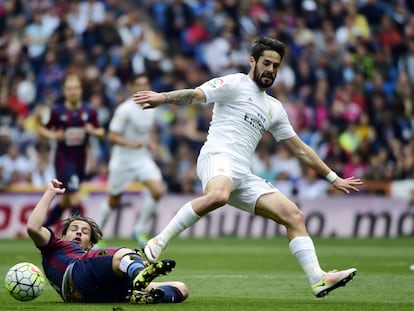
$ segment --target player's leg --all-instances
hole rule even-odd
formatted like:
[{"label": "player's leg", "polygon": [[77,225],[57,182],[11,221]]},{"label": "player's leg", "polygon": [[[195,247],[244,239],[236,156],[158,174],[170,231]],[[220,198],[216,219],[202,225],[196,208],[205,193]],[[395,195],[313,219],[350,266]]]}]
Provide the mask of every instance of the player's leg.
[{"label": "player's leg", "polygon": [[326,272],[321,269],[312,239],[308,235],[305,224],[304,215],[295,204],[280,192],[273,192],[262,195],[257,201],[255,214],[271,219],[278,223],[282,224],[286,227],[290,250],[301,266],[308,278],[315,296],[320,297],[324,296],[334,289],[345,284],[352,279],[356,273],[356,269],[352,268],[344,271]]},{"label": "player's leg", "polygon": [[140,165],[137,170],[136,174],[136,179],[141,181],[147,190],[143,192],[143,201],[139,208],[139,215],[132,233],[132,237],[138,244],[140,248],[144,247],[148,240],[148,236],[146,230],[149,220],[152,219],[155,214],[157,205],[161,197],[163,196],[165,187],[162,179],[162,175],[160,170],[153,160],[149,156],[140,160]]},{"label": "player's leg", "polygon": [[70,211],[70,215],[84,215],[84,208],[83,208],[81,195],[78,188],[78,190],[70,193],[69,196],[69,200],[70,204],[69,205],[71,209]]},{"label": "player's leg", "polygon": [[113,263],[112,267],[114,272],[120,275],[123,273],[128,275],[133,281],[133,288],[140,291],[146,289],[148,286],[156,277],[167,274],[173,270],[175,266],[175,260],[165,260],[153,263],[146,266],[145,265],[141,256],[137,253],[131,250],[126,248],[122,248],[115,253],[113,257]]},{"label": "player's leg", "polygon": [[59,203],[58,203],[53,207],[48,215],[47,219],[44,226],[50,226],[54,224],[60,220],[63,214],[66,209],[70,209],[70,215],[83,215],[84,211],[83,207],[81,203],[81,197],[79,191],[68,191],[67,193],[63,194],[61,199]]},{"label": "player's leg", "polygon": [[47,218],[44,224],[44,226],[48,227],[53,225],[59,221],[62,217],[63,213],[65,210],[68,205],[69,207],[69,194],[65,193],[63,194],[62,194],[60,199],[58,203],[54,205],[48,214]]},{"label": "player's leg", "polygon": [[[153,269],[151,274],[148,272],[149,266],[147,268],[141,257],[130,249],[123,248],[116,251],[114,255],[98,256],[76,261],[70,274],[70,282],[66,284],[71,286],[73,292],[77,293],[78,299],[73,301],[92,302],[123,302],[128,301],[135,304],[141,304],[154,303],[164,295],[164,291],[161,289],[148,290],[143,288],[151,280],[160,275],[163,275],[171,271],[170,266],[158,263],[158,265],[163,265],[163,271]],[[133,288],[134,275],[138,276],[142,274],[146,276],[139,284],[140,288]],[[167,261],[174,263],[174,261]]]},{"label": "player's leg", "polygon": [[179,303],[187,299],[189,295],[189,290],[186,284],[182,282],[178,281],[171,281],[167,282],[151,282],[147,289],[158,288],[163,290],[164,294],[161,298],[156,301],[156,303]]},{"label": "player's leg", "polygon": [[65,164],[60,168],[56,170],[57,179],[62,182],[63,188],[67,189],[63,195],[62,195],[61,199],[50,211],[44,225],[47,226],[51,226],[58,222],[62,217],[65,210],[70,208],[73,200],[71,197],[72,193],[76,192],[79,188],[79,179],[76,174],[73,168],[69,164]]},{"label": "player's leg", "polygon": [[293,202],[280,192],[274,192],[272,193],[264,194],[257,201],[255,213],[258,215],[265,217],[285,226],[286,227],[288,240],[290,241],[289,245],[292,253],[297,259],[307,275],[309,280],[310,284],[314,284],[323,276],[324,272],[320,267],[315,251],[313,243],[306,230],[304,220],[304,215]]},{"label": "player's leg", "polygon": [[128,184],[133,181],[135,174],[134,170],[129,167],[120,165],[114,162],[110,162],[109,165],[108,183],[107,185],[108,199],[104,201],[101,205],[100,210],[100,216],[98,224],[103,231],[112,213],[121,206],[121,202],[122,196]]},{"label": "player's leg", "polygon": [[197,172],[203,186],[205,194],[184,204],[161,232],[155,237],[148,241],[144,249],[145,254],[150,262],[157,260],[171,239],[194,224],[204,215],[226,204],[230,196],[232,189],[232,177],[231,175],[233,171],[231,167],[234,163],[225,155],[221,154],[207,155],[199,156],[197,167]]},{"label": "player's leg", "polygon": [[132,235],[133,239],[138,243],[139,247],[144,247],[148,240],[148,236],[146,230],[149,221],[154,217],[156,210],[157,205],[159,200],[163,193],[163,182],[154,180],[152,181],[146,181],[144,184],[149,191],[143,191],[143,200],[139,210],[139,215],[136,223],[133,230]]},{"label": "player's leg", "polygon": [[100,217],[98,223],[101,230],[104,230],[108,221],[110,216],[111,216],[112,212],[120,206],[121,196],[122,198],[122,193],[120,194],[115,195],[110,193],[108,196],[108,199],[103,202],[100,209]]},{"label": "player's leg", "polygon": [[75,165],[73,166],[69,164],[66,174],[68,181],[66,185],[66,191],[69,195],[69,201],[70,215],[84,215],[84,209],[82,205],[82,200],[80,192],[81,184],[85,178],[85,174],[84,170],[80,168]]},{"label": "player's leg", "polygon": [[150,262],[157,260],[164,250],[171,239],[190,227],[206,214],[226,204],[231,191],[231,182],[229,178],[225,176],[216,176],[209,182],[204,195],[184,204],[161,232],[155,237],[149,240],[144,249],[145,255]]},{"label": "player's leg", "polygon": [[[100,213],[99,217],[98,224],[102,231],[103,231],[113,211],[119,207],[122,195],[122,193],[117,195],[110,194],[108,195],[108,199],[103,202],[102,203],[100,207]],[[101,239],[98,243],[94,245],[94,249],[102,249],[107,247],[107,243],[106,243],[105,239]]]}]

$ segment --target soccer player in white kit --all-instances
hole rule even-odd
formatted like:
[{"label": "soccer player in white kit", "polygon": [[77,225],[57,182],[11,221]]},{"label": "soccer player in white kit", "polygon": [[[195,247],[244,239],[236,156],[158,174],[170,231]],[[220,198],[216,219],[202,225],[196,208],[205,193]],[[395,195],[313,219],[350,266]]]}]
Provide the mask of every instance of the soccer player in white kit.
[{"label": "soccer player in white kit", "polygon": [[[147,243],[147,235],[144,229],[148,221],[154,216],[157,204],[164,192],[164,184],[160,169],[154,161],[148,147],[150,143],[151,131],[155,121],[155,110],[143,110],[141,106],[135,104],[131,97],[118,106],[110,123],[108,137],[109,141],[113,144],[109,166],[108,188],[109,196],[108,201],[103,204],[101,208],[101,218],[99,224],[102,229],[105,226],[112,210],[119,208],[122,195],[128,185],[135,180],[142,182],[149,191],[144,191],[144,195],[143,204],[140,208],[140,213],[133,231],[132,236],[141,248]],[[145,74],[141,74],[134,77],[131,82],[131,88],[133,92],[145,90],[150,90],[149,78]]]},{"label": "soccer player in white kit", "polygon": [[344,285],[352,279],[357,272],[355,268],[339,271],[326,272],[320,267],[313,242],[306,229],[303,213],[290,199],[269,183],[253,174],[250,169],[250,161],[257,145],[265,131],[269,132],[305,165],[310,167],[330,181],[334,187],[346,193],[357,190],[362,183],[360,179],[352,177],[343,179],[328,167],[312,148],[305,144],[296,134],[290,123],[286,112],[278,100],[266,94],[265,90],[273,84],[285,52],[285,45],[277,40],[261,36],[254,41],[249,59],[250,69],[247,75],[240,73],[213,79],[194,89],[186,89],[163,93],[147,91],[134,93],[133,100],[147,109],[159,106],[164,103],[182,105],[214,102],[213,114],[207,139],[199,155],[197,166],[197,172],[201,180],[205,194],[184,204],[163,230],[156,236],[149,240],[144,250],[148,260],[153,261],[159,257],[171,239],[195,223],[203,216],[227,203],[252,214],[268,218],[286,227],[290,250],[301,266],[307,276],[315,297],[323,297],[336,288]]}]

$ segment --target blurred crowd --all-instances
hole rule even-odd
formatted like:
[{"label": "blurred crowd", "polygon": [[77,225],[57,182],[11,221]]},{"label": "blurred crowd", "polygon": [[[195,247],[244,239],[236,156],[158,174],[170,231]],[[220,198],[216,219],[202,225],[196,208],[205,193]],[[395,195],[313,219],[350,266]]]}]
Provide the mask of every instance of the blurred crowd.
[{"label": "blurred crowd", "polygon": [[[41,188],[53,175],[53,142],[44,141],[37,136],[38,123],[47,120],[50,107],[61,99],[61,81],[67,73],[77,73],[82,77],[84,99],[96,107],[101,124],[107,126],[117,105],[129,96],[128,83],[134,74],[145,72],[150,76],[153,89],[159,92],[195,86],[215,76],[247,71],[250,44],[257,35],[267,35],[283,41],[288,49],[275,83],[268,91],[282,102],[299,136],[307,143],[339,174],[345,177],[354,176],[369,180],[387,181],[413,178],[414,144],[414,5],[412,1],[390,0],[139,0],[118,1],[114,0],[0,0],[0,187],[4,189],[13,184],[29,184]],[[169,105],[161,108],[153,138],[157,143],[153,151],[170,192],[187,193],[200,192],[200,187],[195,171],[196,156],[205,138],[211,115],[211,105],[187,107]],[[329,183],[302,166],[267,134],[257,148],[252,168],[255,173],[269,180],[288,194],[294,193],[303,197],[320,197],[327,193]],[[107,141],[91,140],[88,165],[88,180],[105,184],[110,148]]]}]

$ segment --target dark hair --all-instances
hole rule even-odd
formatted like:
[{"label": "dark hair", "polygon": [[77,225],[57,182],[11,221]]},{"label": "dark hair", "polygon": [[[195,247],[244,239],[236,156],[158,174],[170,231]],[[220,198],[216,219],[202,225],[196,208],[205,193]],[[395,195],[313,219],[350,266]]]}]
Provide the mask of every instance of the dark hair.
[{"label": "dark hair", "polygon": [[277,52],[280,56],[282,60],[285,54],[285,46],[281,41],[268,37],[264,37],[262,36],[255,39],[251,50],[251,56],[253,56],[256,61],[262,56],[264,51],[269,50],[270,50]]},{"label": "dark hair", "polygon": [[101,240],[103,235],[103,234],[97,223],[92,219],[91,218],[78,215],[74,215],[67,218],[64,222],[64,223],[62,231],[62,235],[66,235],[68,229],[70,225],[73,221],[78,220],[86,222],[90,225],[91,229],[91,241],[94,245],[95,244]]}]

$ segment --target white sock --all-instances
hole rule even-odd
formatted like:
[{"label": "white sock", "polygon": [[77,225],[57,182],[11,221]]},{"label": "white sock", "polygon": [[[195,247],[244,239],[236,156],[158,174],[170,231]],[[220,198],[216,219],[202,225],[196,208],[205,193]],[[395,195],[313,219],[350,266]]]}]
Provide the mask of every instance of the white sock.
[{"label": "white sock", "polygon": [[106,202],[102,203],[100,211],[100,219],[98,224],[102,231],[106,225],[112,210],[109,206],[107,202],[105,201]]},{"label": "white sock", "polygon": [[136,233],[142,232],[148,222],[153,216],[155,213],[156,207],[158,202],[154,200],[149,192],[144,193],[144,201],[143,199],[142,209],[140,212],[140,214],[134,229]]},{"label": "white sock", "polygon": [[197,222],[201,217],[196,214],[192,208],[191,201],[189,201],[182,206],[175,215],[157,237],[167,243],[174,237]]},{"label": "white sock", "polygon": [[289,246],[291,252],[295,257],[298,261],[308,278],[310,285],[317,283],[321,278],[325,272],[320,267],[313,242],[311,238],[307,236],[303,236],[301,237],[296,237],[290,241]]}]

